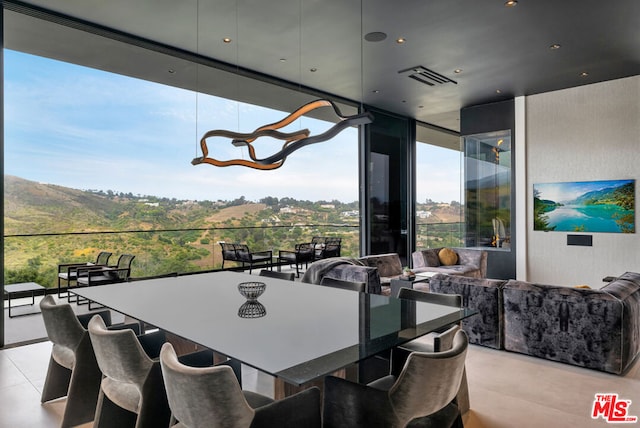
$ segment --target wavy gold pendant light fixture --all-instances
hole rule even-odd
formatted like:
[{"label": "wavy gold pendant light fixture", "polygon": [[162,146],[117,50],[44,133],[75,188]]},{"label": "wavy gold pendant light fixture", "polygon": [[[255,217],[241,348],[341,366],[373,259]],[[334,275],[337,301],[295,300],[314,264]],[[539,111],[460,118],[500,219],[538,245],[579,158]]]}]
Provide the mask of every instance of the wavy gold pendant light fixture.
[{"label": "wavy gold pendant light fixture", "polygon": [[[343,116],[336,104],[328,99],[318,99],[302,106],[280,121],[260,127],[251,133],[241,133],[225,130],[214,130],[206,132],[200,141],[203,156],[192,159],[193,166],[204,163],[220,167],[236,165],[265,170],[271,170],[281,167],[288,156],[295,151],[305,146],[329,140],[348,127],[366,124],[373,122],[373,116],[368,112],[350,116]],[[331,107],[340,120],[332,127],[320,134],[309,136],[309,129],[304,129],[290,133],[283,133],[276,130],[289,124],[304,114],[321,107]],[[231,143],[236,146],[247,146],[251,160],[242,159],[220,160],[209,156],[209,151],[206,139],[215,136],[231,138]],[[257,159],[253,145],[254,141],[263,136],[267,136],[285,141],[281,150],[265,158]]]},{"label": "wavy gold pendant light fixture", "polygon": [[[351,116],[344,116],[338,107],[333,101],[326,99],[318,99],[303,105],[280,121],[262,126],[250,133],[243,133],[226,130],[210,130],[201,137],[200,142],[202,157],[195,157],[192,161],[192,165],[207,164],[219,167],[224,167],[237,165],[262,170],[273,170],[281,167],[288,156],[295,151],[305,146],[326,141],[331,139],[348,127],[367,124],[373,122],[373,115],[367,111]],[[302,116],[316,109],[325,107],[331,107],[339,120],[325,132],[310,136],[310,130],[304,129],[289,133],[280,132],[279,129],[288,125]],[[211,156],[207,141],[210,137],[223,137],[230,138],[233,145],[237,147],[247,147],[250,160],[244,159],[235,159],[221,160]],[[257,158],[253,144],[259,137],[269,137],[284,141],[281,150],[265,158]],[[237,13],[236,9],[236,27],[237,25]]]}]

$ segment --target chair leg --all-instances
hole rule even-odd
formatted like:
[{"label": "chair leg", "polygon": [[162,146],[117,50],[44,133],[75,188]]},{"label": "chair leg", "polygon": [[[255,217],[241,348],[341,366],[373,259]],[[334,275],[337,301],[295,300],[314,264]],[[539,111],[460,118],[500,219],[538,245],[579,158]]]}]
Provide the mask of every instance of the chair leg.
[{"label": "chair leg", "polygon": [[102,374],[99,368],[88,336],[86,336],[83,344],[81,344],[77,352],[76,365],[72,374],[62,423],[61,428],[72,427],[90,422],[95,418],[96,406],[100,389],[100,385]]},{"label": "chair leg", "polygon": [[51,356],[50,358],[48,369],[41,397],[41,403],[43,403],[55,399],[66,396],[68,392],[72,371],[60,365]]}]

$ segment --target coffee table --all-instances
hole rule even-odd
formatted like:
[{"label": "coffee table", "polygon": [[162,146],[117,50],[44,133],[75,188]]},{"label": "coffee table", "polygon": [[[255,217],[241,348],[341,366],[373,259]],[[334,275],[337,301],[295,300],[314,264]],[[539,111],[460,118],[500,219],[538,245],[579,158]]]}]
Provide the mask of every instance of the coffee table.
[{"label": "coffee table", "polygon": [[397,297],[399,292],[400,288],[414,288],[414,284],[419,283],[423,283],[428,284],[431,277],[437,273],[429,272],[424,272],[426,273],[416,274],[414,278],[410,279],[397,278],[390,281],[390,285],[391,289],[390,294],[393,297]]},{"label": "coffee table", "polygon": [[[28,282],[24,283],[9,284],[4,286],[4,292],[8,297],[8,314],[9,318],[36,314],[40,311],[35,311],[13,315],[11,309],[16,307],[25,306],[31,306],[35,305],[35,294],[44,294],[46,288],[34,282]],[[11,301],[12,297],[15,298],[18,294],[31,293],[32,303],[11,306]]]}]

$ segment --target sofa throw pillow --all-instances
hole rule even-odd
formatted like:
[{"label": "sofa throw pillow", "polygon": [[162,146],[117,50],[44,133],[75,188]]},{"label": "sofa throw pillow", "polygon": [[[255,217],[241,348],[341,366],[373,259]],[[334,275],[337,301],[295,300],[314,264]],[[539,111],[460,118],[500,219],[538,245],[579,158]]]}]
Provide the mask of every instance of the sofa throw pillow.
[{"label": "sofa throw pillow", "polygon": [[438,254],[439,260],[441,265],[446,266],[456,265],[458,260],[458,256],[456,252],[449,248],[442,248]]},{"label": "sofa throw pillow", "polygon": [[436,267],[440,266],[440,261],[438,255],[438,250],[434,249],[429,249],[427,250],[423,250],[423,252],[424,258],[426,262],[426,266],[432,267]]}]

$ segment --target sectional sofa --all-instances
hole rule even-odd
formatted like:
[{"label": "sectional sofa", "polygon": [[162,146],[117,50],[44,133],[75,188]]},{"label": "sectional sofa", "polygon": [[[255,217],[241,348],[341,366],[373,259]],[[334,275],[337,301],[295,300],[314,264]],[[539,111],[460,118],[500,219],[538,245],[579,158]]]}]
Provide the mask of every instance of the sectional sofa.
[{"label": "sectional sofa", "polygon": [[616,374],[624,374],[640,353],[640,273],[627,272],[599,289],[589,289],[548,285],[512,280],[507,281],[472,278],[439,274],[430,279],[429,289],[433,292],[461,294],[465,305],[478,311],[478,315],[473,316],[462,323],[472,343],[524,354]]}]

